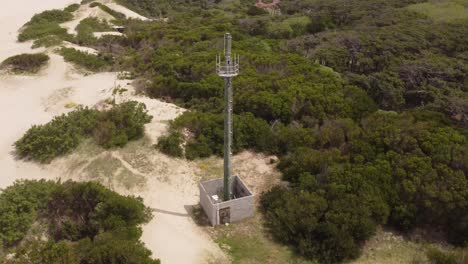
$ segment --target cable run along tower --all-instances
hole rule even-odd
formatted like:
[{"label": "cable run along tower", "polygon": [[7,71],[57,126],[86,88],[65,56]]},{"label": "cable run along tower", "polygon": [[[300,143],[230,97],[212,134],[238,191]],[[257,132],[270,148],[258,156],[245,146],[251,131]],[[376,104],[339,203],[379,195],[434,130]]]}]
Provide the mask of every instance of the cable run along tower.
[{"label": "cable run along tower", "polygon": [[239,73],[239,55],[232,55],[232,37],[228,32],[224,36],[224,56],[216,56],[216,72],[220,77],[224,79],[224,100],[225,104],[224,113],[224,177],[205,181],[199,184],[200,198],[200,204],[209,220],[213,226],[227,224],[240,221],[244,219],[254,216],[254,195],[243,182],[239,176],[232,175],[231,159],[232,155],[233,123],[233,90],[232,81]]},{"label": "cable run along tower", "polygon": [[230,182],[232,171],[231,164],[232,148],[233,126],[233,121],[232,117],[233,109],[233,92],[232,79],[239,74],[239,63],[240,59],[239,55],[232,55],[231,51],[232,45],[232,34],[226,33],[224,37],[224,60],[218,55],[216,59],[216,71],[218,75],[224,79],[224,101],[225,105],[224,114],[224,183],[223,200],[226,201],[232,199]]}]

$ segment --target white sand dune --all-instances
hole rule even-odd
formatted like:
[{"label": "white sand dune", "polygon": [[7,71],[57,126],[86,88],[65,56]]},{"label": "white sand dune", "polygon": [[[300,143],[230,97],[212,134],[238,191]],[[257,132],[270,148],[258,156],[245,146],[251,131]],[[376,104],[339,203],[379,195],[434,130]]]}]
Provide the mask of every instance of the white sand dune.
[{"label": "white sand dune", "polygon": [[118,12],[122,13],[128,18],[137,19],[147,21],[145,20],[149,20],[148,18],[141,15],[123,6],[117,4],[111,0],[100,0],[100,2],[101,2],[109,7],[114,10]]},{"label": "white sand dune", "polygon": [[[47,179],[70,178],[77,180],[83,179],[80,175],[62,166],[70,160],[72,155],[58,160],[49,165],[39,165],[35,163],[16,160],[13,153],[13,143],[18,139],[34,124],[42,124],[48,122],[55,116],[71,110],[65,106],[70,103],[93,106],[111,97],[114,89],[118,86],[128,89],[118,100],[137,100],[145,103],[150,113],[154,117],[152,122],[146,126],[146,134],[155,143],[157,137],[165,133],[169,121],[181,114],[184,110],[174,105],[141,96],[134,95],[132,87],[128,85],[129,81],[117,80],[117,73],[101,73],[84,76],[76,71],[59,56],[48,50],[40,49],[30,50],[31,43],[16,43],[18,29],[36,13],[55,8],[63,8],[69,4],[81,2],[78,0],[5,0],[0,11],[0,61],[14,54],[47,51],[51,58],[48,66],[37,75],[31,76],[0,75],[0,121],[2,128],[0,135],[0,167],[2,172],[0,178],[0,188],[4,188],[19,179]],[[195,224],[190,217],[179,216],[187,213],[184,206],[196,204],[198,200],[196,178],[193,166],[188,161],[171,159],[154,150],[151,158],[152,162],[171,169],[150,172],[146,174],[150,178],[144,191],[130,193],[142,196],[146,204],[152,208],[161,209],[155,213],[155,219],[143,227],[144,231],[142,241],[165,263],[207,263],[207,257],[226,260],[225,255],[203,230]],[[108,5],[132,18],[138,16],[123,8],[118,8],[113,4]],[[95,51],[78,47],[70,43],[64,45],[84,49],[89,52]],[[69,30],[74,29],[74,25],[68,24]],[[162,212],[177,212],[173,215]],[[82,19],[79,15],[74,21]],[[168,176],[170,180],[161,180]]]}]

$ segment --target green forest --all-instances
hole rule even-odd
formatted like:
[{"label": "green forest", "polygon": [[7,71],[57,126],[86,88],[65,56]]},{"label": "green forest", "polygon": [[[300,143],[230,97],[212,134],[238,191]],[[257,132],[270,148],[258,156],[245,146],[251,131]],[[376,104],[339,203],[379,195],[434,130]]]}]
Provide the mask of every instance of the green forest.
[{"label": "green forest", "polygon": [[[280,242],[292,247],[298,254],[321,263],[339,263],[359,257],[363,243],[371,237],[379,226],[392,227],[406,234],[417,228],[442,236],[443,240],[457,247],[468,247],[468,74],[468,17],[466,0],[425,1],[421,0],[282,0],[279,6],[281,14],[273,14],[254,6],[255,0],[118,0],[122,4],[155,20],[149,21],[132,20],[116,15],[117,22],[125,26],[125,37],[114,36],[97,39],[90,38],[90,28],[105,29],[109,26],[97,21],[84,21],[77,39],[72,39],[55,27],[56,23],[33,18],[19,40],[39,39],[50,33],[99,50],[100,57],[85,61],[93,71],[105,68],[129,71],[135,77],[149,81],[143,89],[147,95],[190,109],[171,123],[169,133],[159,139],[157,147],[166,154],[193,160],[223,154],[223,80],[215,74],[215,56],[222,52],[224,32],[230,32],[234,40],[233,51],[240,54],[241,74],[234,79],[234,153],[246,149],[279,156],[278,167],[288,184],[276,187],[261,195],[261,209],[272,236]],[[86,115],[74,113],[58,118],[47,125],[33,128],[15,144],[20,155],[45,162],[74,148],[83,135],[94,135],[97,143],[106,147],[121,146],[141,132],[138,128],[148,121],[143,112],[128,132],[116,135],[113,114],[99,114],[87,109],[81,109]],[[87,125],[69,133],[68,148],[41,154],[44,149],[34,147],[47,144],[41,133],[50,129],[62,135],[60,121],[82,124],[82,117]],[[41,16],[50,20],[65,21],[69,18],[65,10]],[[43,35],[31,34],[28,27],[48,25]],[[79,59],[81,55],[63,48],[62,56]],[[186,138],[185,129],[192,135]]]}]

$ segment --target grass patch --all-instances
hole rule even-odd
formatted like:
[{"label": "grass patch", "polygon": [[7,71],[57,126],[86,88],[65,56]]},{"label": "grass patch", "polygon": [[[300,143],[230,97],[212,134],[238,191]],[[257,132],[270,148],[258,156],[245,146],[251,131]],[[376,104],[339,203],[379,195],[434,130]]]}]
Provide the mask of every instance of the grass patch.
[{"label": "grass patch", "polygon": [[425,15],[436,21],[444,22],[448,22],[460,19],[468,19],[468,0],[453,0],[437,1],[433,0],[428,2],[410,5],[408,9]]},{"label": "grass patch", "polygon": [[298,264],[311,264],[315,262],[309,261],[295,255],[288,247],[277,244],[264,234],[266,234],[263,228],[261,216],[262,215],[258,214],[253,218],[242,222],[227,226],[220,226],[216,228],[215,241],[219,244],[222,249],[228,253],[233,264],[267,263],[274,264],[281,264],[285,263]]},{"label": "grass patch", "polygon": [[70,62],[77,66],[81,67],[87,70],[96,72],[98,71],[102,71],[108,66],[112,65],[112,58],[104,56],[99,56],[80,51],[72,48],[62,48],[59,53],[63,56],[65,61]]},{"label": "grass patch", "polygon": [[73,16],[70,12],[63,10],[53,9],[55,10],[50,10],[34,15],[29,22],[25,24],[18,37],[18,41],[22,42],[30,40],[37,39],[48,36],[54,35],[59,37],[62,39],[69,39],[70,35],[68,34],[66,29],[62,28],[59,24],[72,20]]},{"label": "grass patch", "polygon": [[34,54],[22,54],[13,56],[8,58],[1,63],[0,68],[10,70],[15,73],[37,73],[42,67],[46,65],[49,60],[49,56],[43,53],[38,53]]},{"label": "grass patch", "polygon": [[90,163],[84,170],[85,173],[90,179],[98,181],[103,184],[110,187],[115,183],[120,186],[125,188],[128,190],[137,187],[143,187],[146,183],[146,178],[142,175],[133,173],[123,165],[122,161],[114,157],[110,153],[105,155],[97,158]]}]

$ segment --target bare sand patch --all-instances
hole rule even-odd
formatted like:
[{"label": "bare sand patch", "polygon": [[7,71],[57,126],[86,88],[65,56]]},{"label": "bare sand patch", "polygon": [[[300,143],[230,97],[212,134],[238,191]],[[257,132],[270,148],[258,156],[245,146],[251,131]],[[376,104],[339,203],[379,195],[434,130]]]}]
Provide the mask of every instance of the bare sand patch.
[{"label": "bare sand patch", "polygon": [[99,38],[103,37],[104,36],[123,36],[123,33],[114,31],[110,31],[108,32],[93,32],[94,37]]}]

